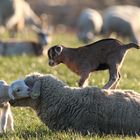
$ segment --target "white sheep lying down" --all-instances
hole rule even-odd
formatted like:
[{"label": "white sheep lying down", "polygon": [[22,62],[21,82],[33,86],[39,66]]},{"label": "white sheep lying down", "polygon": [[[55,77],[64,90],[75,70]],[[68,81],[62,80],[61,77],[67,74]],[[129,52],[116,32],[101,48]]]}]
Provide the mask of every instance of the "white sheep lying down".
[{"label": "white sheep lying down", "polygon": [[41,121],[47,125],[50,129],[55,131],[68,130],[72,130],[75,132],[79,132],[83,134],[91,133],[95,134],[96,133],[100,134],[104,133],[106,134],[110,133],[121,134],[140,134],[140,94],[130,90],[109,90],[101,89],[94,87],[76,88],[72,88],[68,86],[61,81],[57,79],[51,75],[44,75],[35,73],[29,75],[25,78],[25,82],[32,90],[29,97],[22,99],[17,99],[13,102],[10,103],[14,106],[28,106],[33,108],[36,112]]}]

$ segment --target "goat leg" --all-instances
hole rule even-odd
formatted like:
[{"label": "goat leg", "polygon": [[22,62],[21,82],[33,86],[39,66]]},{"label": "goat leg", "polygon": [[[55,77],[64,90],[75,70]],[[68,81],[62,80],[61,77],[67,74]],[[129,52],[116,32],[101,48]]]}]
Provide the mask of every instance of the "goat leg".
[{"label": "goat leg", "polygon": [[105,89],[113,89],[114,86],[114,89],[117,85],[117,80],[118,82],[120,78],[119,74],[120,75],[118,71],[118,67],[117,66],[113,66],[111,67],[110,67],[109,71],[110,77],[108,82],[106,83],[108,84],[104,84],[106,85],[102,88]]},{"label": "goat leg", "polygon": [[89,74],[90,73],[85,72],[84,71],[81,75],[80,79],[78,83],[79,87],[83,87],[83,86],[85,82],[87,78],[88,80]]},{"label": "goat leg", "polygon": [[120,72],[118,72],[118,76],[119,76],[117,80],[110,89],[116,89],[118,85],[121,78]]}]

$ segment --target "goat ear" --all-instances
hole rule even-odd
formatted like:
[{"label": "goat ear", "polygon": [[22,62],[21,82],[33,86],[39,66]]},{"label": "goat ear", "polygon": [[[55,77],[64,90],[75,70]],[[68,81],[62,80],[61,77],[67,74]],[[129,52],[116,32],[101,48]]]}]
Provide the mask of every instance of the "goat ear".
[{"label": "goat ear", "polygon": [[37,81],[35,82],[30,95],[32,99],[37,99],[40,95],[41,82],[39,81]]},{"label": "goat ear", "polygon": [[11,100],[12,98],[14,101],[15,98],[13,94],[13,90],[11,86],[10,86],[8,90],[8,94]]},{"label": "goat ear", "polygon": [[58,46],[55,48],[55,52],[59,55],[60,55],[63,49],[63,47],[62,46]]}]

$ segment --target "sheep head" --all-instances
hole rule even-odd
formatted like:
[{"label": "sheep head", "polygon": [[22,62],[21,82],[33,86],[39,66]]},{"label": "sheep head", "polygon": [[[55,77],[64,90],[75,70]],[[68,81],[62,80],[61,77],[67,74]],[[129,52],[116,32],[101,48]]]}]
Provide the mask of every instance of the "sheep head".
[{"label": "sheep head", "polygon": [[9,86],[9,88],[8,93],[10,98],[12,99],[16,99],[20,98],[29,97],[30,89],[25,83],[24,80],[15,80],[17,81],[13,81]]},{"label": "sheep head", "polygon": [[27,75],[24,81],[25,81],[26,84],[32,89],[30,93],[30,95],[32,99],[36,99],[40,96],[40,92],[41,82],[39,79],[41,79],[39,78],[43,76],[43,75],[39,73],[32,73],[34,74]]},{"label": "sheep head", "polygon": [[47,31],[43,29],[38,28],[37,26],[33,25],[32,28],[37,34],[38,36],[38,40],[41,45],[44,46],[49,45],[47,44],[51,42],[51,31],[47,30]]}]

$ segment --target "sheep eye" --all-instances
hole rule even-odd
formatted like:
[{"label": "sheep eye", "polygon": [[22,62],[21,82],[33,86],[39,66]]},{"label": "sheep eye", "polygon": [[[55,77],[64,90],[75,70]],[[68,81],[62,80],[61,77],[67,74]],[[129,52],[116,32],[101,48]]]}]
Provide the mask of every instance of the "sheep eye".
[{"label": "sheep eye", "polygon": [[20,89],[17,89],[16,92],[20,92]]}]

